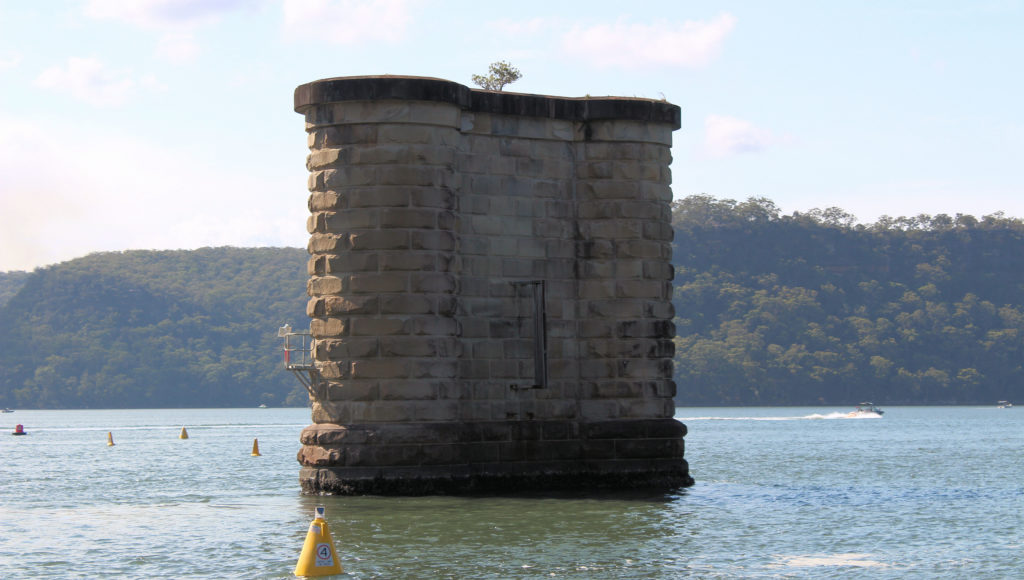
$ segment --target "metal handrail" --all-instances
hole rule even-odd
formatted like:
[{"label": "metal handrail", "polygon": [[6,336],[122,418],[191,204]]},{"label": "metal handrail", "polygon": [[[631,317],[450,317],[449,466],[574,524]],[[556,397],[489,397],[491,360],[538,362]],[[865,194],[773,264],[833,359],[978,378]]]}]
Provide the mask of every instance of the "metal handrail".
[{"label": "metal handrail", "polygon": [[292,331],[290,325],[286,324],[278,330],[278,337],[283,339],[284,368],[291,372],[307,390],[313,399],[326,400],[328,391],[326,382],[317,368],[313,355],[314,339],[309,331]]}]

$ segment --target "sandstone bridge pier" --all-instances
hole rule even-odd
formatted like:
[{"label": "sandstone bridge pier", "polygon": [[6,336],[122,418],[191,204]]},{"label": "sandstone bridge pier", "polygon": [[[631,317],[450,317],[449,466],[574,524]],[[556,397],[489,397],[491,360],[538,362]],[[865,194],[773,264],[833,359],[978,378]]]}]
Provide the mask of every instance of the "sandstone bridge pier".
[{"label": "sandstone bridge pier", "polygon": [[318,374],[312,395],[312,424],[301,432],[300,479],[304,492],[340,494],[424,494],[570,488],[675,488],[692,484],[684,454],[685,426],[674,419],[673,326],[669,164],[672,132],[680,126],[680,108],[664,101],[630,98],[571,98],[474,90],[454,82],[424,77],[377,76],[324,79],[297,87],[294,109],[305,116],[309,148],[309,303],[312,366]]}]

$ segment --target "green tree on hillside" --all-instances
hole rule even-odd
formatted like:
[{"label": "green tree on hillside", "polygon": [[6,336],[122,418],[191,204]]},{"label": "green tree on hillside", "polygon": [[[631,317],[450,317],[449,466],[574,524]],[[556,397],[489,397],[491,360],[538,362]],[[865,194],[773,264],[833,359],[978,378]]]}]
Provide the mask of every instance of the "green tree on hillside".
[{"label": "green tree on hillside", "polygon": [[854,217],[837,207],[783,216],[771,201],[760,197],[739,202],[702,195],[682,199],[673,204],[676,274],[675,302],[677,332],[676,379],[681,403],[789,404],[854,403],[864,399],[906,403],[982,403],[1024,397],[1024,223],[997,213],[979,220],[963,214],[884,218],[874,225],[858,225]]},{"label": "green tree on hillside", "polygon": [[306,251],[298,249],[205,248],[194,251],[137,251],[95,254],[32,272],[18,292],[0,310],[0,406],[26,408],[126,408],[256,406],[260,403],[275,405],[303,405],[307,401],[304,389],[282,367],[276,329],[284,322],[305,320]]}]

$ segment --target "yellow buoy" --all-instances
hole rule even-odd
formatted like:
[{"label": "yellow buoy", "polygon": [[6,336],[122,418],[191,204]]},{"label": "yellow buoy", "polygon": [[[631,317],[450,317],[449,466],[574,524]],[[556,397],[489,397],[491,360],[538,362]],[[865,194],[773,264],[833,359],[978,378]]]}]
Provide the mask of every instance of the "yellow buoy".
[{"label": "yellow buoy", "polygon": [[114,446],[114,444],[112,436],[112,432],[108,432],[107,443],[108,446]]},{"label": "yellow buoy", "polygon": [[258,439],[254,439],[251,456],[259,456],[261,455],[259,451],[258,443]]},{"label": "yellow buoy", "polygon": [[190,437],[189,436],[185,427],[183,426],[180,433],[179,438],[180,439],[187,439]]},{"label": "yellow buoy", "polygon": [[342,568],[336,556],[334,545],[325,518],[325,507],[317,506],[315,510],[315,519],[310,525],[301,553],[294,572],[295,576],[324,576],[342,573]]}]

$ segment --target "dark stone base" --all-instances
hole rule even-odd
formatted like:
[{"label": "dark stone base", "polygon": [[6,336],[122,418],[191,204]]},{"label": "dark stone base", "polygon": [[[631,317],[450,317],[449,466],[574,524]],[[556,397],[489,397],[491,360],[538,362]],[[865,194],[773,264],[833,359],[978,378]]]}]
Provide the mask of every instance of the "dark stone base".
[{"label": "dark stone base", "polygon": [[694,480],[688,473],[688,466],[685,460],[680,460],[678,469],[637,472],[590,472],[499,474],[494,473],[417,475],[402,473],[387,473],[388,470],[377,470],[375,475],[354,473],[344,468],[319,468],[303,467],[300,473],[300,483],[304,494],[317,495],[372,495],[397,496],[500,494],[563,491],[583,492],[646,491],[657,493],[669,493],[694,485]]},{"label": "dark stone base", "polygon": [[685,426],[672,418],[591,422],[561,421],[502,421],[451,423],[383,423],[354,425],[316,424],[304,429],[298,460],[303,466],[299,479],[304,493],[348,495],[409,495],[503,493],[520,491],[657,489],[667,491],[693,485],[684,456]]}]

